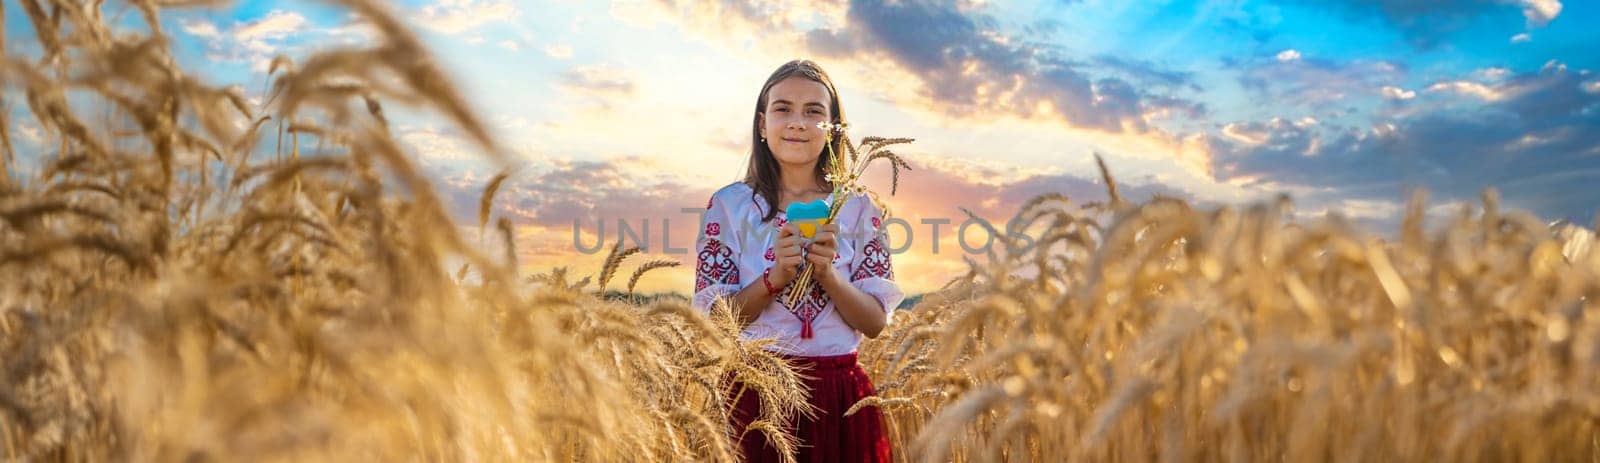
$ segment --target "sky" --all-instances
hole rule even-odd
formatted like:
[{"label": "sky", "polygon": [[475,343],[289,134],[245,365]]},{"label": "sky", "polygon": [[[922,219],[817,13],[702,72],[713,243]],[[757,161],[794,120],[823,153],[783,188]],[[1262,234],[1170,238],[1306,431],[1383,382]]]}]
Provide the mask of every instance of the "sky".
[{"label": "sky", "polygon": [[[1103,156],[1125,194],[1137,200],[1166,194],[1206,205],[1247,204],[1289,194],[1303,220],[1336,213],[1380,232],[1394,227],[1411,190],[1426,189],[1432,215],[1449,215],[1494,186],[1506,204],[1545,219],[1593,224],[1600,194],[1600,102],[1599,1],[1546,0],[837,1],[614,1],[406,0],[394,6],[418,31],[439,61],[513,154],[513,174],[499,193],[496,214],[515,222],[521,261],[529,273],[569,265],[578,276],[595,272],[603,255],[584,251],[615,241],[619,220],[648,239],[645,258],[672,258],[686,265],[646,276],[640,290],[690,292],[697,214],[712,192],[743,177],[756,95],[769,72],[790,59],[811,58],[832,74],[854,136],[912,137],[918,141],[897,151],[912,165],[887,203],[910,227],[890,230],[896,273],[908,293],[928,291],[965,272],[962,236],[976,249],[985,239],[977,226],[960,235],[965,209],[1001,224],[1031,196],[1058,191],[1080,202],[1105,199],[1093,155]],[[347,12],[322,2],[250,2],[173,12],[163,19],[181,63],[197,75],[259,95],[268,85],[264,72],[275,55],[300,60],[319,50],[368,44],[372,35]],[[464,225],[474,223],[479,192],[500,168],[440,117],[401,113],[394,126],[399,137],[435,179]],[[17,36],[21,15],[7,15],[7,47],[27,47]],[[868,185],[887,195],[887,167],[879,165]]]}]

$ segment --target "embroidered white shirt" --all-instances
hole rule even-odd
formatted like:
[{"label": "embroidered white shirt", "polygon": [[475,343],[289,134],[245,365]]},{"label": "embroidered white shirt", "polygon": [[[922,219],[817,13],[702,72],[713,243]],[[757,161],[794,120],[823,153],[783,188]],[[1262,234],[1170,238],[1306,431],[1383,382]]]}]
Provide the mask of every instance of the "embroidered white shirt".
[{"label": "embroidered white shirt", "polygon": [[[749,284],[761,285],[760,277],[775,261],[772,249],[787,218],[781,209],[770,222],[761,222],[768,207],[765,199],[744,183],[736,182],[719,190],[709,199],[696,241],[696,286],[691,306],[707,314],[716,298],[733,295]],[[784,288],[770,305],[740,334],[743,339],[777,339],[768,349],[784,354],[803,356],[826,356],[847,354],[855,351],[864,335],[847,325],[838,312],[829,296],[814,279],[811,286],[792,307],[785,296],[790,288]],[[834,268],[854,286],[876,299],[889,316],[905,298],[894,279],[881,210],[866,196],[854,196],[846,199],[835,218],[840,228]],[[801,337],[804,321],[810,318],[812,337]]]}]

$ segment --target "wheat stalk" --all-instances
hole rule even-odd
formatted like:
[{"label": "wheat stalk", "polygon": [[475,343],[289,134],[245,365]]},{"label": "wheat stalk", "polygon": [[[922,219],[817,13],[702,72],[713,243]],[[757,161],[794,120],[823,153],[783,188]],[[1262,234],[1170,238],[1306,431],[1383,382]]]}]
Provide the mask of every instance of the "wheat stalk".
[{"label": "wheat stalk", "polygon": [[630,278],[627,287],[627,294],[630,300],[632,300],[635,286],[640,279],[648,272],[655,269],[676,267],[680,265],[679,261],[662,259],[657,259],[641,264],[634,272]]},{"label": "wheat stalk", "polygon": [[626,258],[641,251],[639,247],[635,246],[630,246],[626,249],[622,248],[622,242],[620,239],[615,244],[606,258],[603,263],[599,273],[597,292],[604,295],[604,290],[607,283],[615,274],[618,269]]},{"label": "wheat stalk", "polygon": [[[887,220],[890,210],[879,202],[876,195],[858,181],[868,167],[875,159],[890,159],[893,175],[892,193],[897,190],[900,168],[911,168],[895,153],[880,150],[885,146],[913,142],[908,138],[895,138],[865,137],[861,145],[869,150],[861,162],[854,144],[849,142],[845,134],[847,124],[830,124],[825,122],[818,125],[825,133],[825,144],[830,161],[826,178],[833,186],[834,201],[830,206],[827,218],[830,223],[834,221],[842,205],[853,195],[869,195],[883,212]],[[810,263],[805,263],[786,296],[790,305],[797,304],[801,296],[810,286],[814,271]],[[842,155],[834,151],[832,141],[836,137],[845,137],[850,161],[845,161]]]},{"label": "wheat stalk", "polygon": [[481,240],[482,230],[487,224],[492,210],[493,200],[502,183],[510,176],[510,171],[501,171],[490,180],[484,189],[479,201],[478,220],[478,225],[480,229],[480,238]]}]

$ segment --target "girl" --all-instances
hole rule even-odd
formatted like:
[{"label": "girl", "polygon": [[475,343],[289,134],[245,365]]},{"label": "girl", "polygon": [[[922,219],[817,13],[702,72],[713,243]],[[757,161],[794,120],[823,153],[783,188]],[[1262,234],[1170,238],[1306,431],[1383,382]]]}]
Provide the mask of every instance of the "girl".
[{"label": "girl", "polygon": [[[876,337],[890,321],[890,313],[905,297],[895,282],[883,231],[882,212],[866,197],[833,198],[832,184],[825,179],[827,137],[820,123],[841,124],[844,120],[839,96],[827,74],[812,61],[798,60],[781,65],[767,80],[757,97],[752,132],[752,146],[745,178],[720,189],[710,197],[696,244],[698,253],[693,307],[708,312],[716,299],[725,297],[743,327],[743,339],[776,338],[770,348],[796,362],[807,379],[811,404],[817,411],[815,418],[799,417],[791,427],[800,443],[796,455],[801,462],[888,462],[889,446],[879,410],[869,406],[846,418],[842,414],[859,399],[874,394],[870,381],[856,361],[856,349],[863,336]],[[778,454],[761,432],[743,432],[762,407],[755,393],[743,393],[732,407],[731,425],[747,461],[778,461]],[[796,225],[787,223],[784,212],[791,203],[825,199],[830,203],[845,200],[833,222],[820,228],[809,241],[801,236]],[[804,262],[813,267],[812,282],[792,305],[786,297]],[[844,148],[840,134],[832,142],[835,153]]]}]

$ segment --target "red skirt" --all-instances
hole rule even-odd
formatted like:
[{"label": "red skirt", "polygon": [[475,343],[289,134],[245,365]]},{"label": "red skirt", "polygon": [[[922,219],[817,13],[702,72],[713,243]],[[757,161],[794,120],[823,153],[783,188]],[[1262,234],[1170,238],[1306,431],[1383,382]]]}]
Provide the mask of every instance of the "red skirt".
[{"label": "red skirt", "polygon": [[[816,408],[815,418],[798,416],[789,429],[793,431],[800,445],[796,450],[796,461],[801,462],[890,462],[890,446],[879,407],[865,407],[848,417],[843,414],[859,400],[874,394],[873,386],[863,369],[858,364],[855,352],[845,355],[821,357],[787,357],[798,366],[800,373],[811,378],[805,381],[810,393],[810,404]],[[760,398],[751,390],[740,392],[742,385],[735,383],[728,398],[737,397],[737,404],[731,404],[730,424],[735,438],[739,438],[745,462],[780,462],[777,450],[768,444],[764,434],[758,431],[745,433],[746,426],[760,415]]]}]

